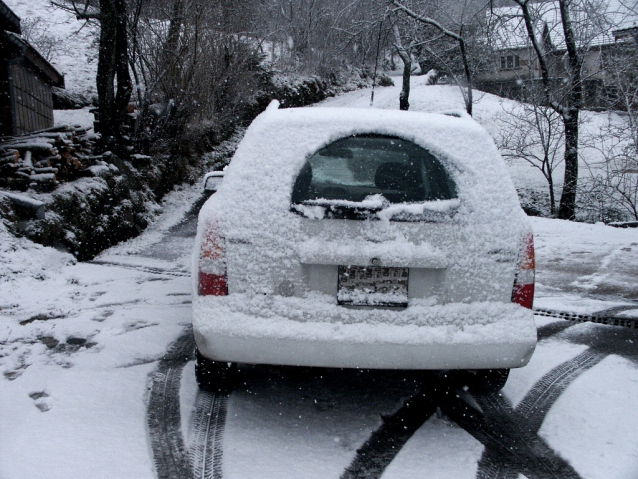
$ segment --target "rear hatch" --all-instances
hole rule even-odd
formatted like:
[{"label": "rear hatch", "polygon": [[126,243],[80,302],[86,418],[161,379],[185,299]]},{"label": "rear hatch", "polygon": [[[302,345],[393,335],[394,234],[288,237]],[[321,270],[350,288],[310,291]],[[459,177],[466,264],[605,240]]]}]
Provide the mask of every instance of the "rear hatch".
[{"label": "rear hatch", "polygon": [[295,231],[294,242],[280,243],[276,231],[242,237],[241,233],[226,238],[229,293],[251,292],[300,297],[310,293],[319,293],[345,307],[366,308],[405,308],[413,301],[443,304],[454,302],[510,301],[518,247],[511,237],[499,237],[490,226],[472,221],[477,204],[465,199],[474,196],[455,180],[458,173],[452,165],[412,142],[392,136],[378,135],[353,135],[333,142],[311,154],[294,179],[289,198],[289,210],[282,213]]}]

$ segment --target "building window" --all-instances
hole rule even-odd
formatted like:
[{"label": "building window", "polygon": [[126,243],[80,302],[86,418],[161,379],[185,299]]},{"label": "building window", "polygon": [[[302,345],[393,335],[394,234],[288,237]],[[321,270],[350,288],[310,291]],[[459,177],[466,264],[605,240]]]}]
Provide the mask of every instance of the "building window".
[{"label": "building window", "polygon": [[520,57],[516,55],[505,55],[500,57],[500,62],[501,70],[507,70],[516,69],[520,68]]}]

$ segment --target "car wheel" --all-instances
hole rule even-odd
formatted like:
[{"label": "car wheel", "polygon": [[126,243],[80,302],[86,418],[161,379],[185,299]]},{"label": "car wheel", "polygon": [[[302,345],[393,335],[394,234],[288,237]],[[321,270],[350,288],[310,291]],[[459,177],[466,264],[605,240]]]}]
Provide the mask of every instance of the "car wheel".
[{"label": "car wheel", "polygon": [[502,389],[506,383],[509,375],[510,369],[488,369],[486,370],[480,370],[466,371],[465,378],[465,384],[473,391],[487,394],[496,393]]},{"label": "car wheel", "polygon": [[204,391],[216,393],[221,392],[221,393],[228,392],[232,389],[233,381],[236,373],[237,367],[235,363],[231,363],[215,361],[204,357],[198,350],[196,356],[195,373],[197,382],[200,389]]}]

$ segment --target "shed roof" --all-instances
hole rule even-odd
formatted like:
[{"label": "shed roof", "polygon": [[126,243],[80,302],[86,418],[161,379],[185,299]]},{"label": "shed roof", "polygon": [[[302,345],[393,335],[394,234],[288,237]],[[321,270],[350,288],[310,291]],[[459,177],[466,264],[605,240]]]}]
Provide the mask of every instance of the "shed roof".
[{"label": "shed roof", "polygon": [[55,69],[30,43],[19,35],[11,31],[4,31],[0,33],[0,38],[10,45],[15,49],[17,57],[21,57],[38,70],[49,82],[58,87],[64,88],[64,76]]},{"label": "shed roof", "polygon": [[2,0],[0,0],[0,30],[10,31],[17,34],[21,34],[20,19]]}]

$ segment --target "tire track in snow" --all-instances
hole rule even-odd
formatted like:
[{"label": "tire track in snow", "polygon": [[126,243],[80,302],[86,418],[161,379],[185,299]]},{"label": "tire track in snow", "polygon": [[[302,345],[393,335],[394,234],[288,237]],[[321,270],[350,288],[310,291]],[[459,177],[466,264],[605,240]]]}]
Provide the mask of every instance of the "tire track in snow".
[{"label": "tire track in snow", "polygon": [[191,421],[194,439],[189,448],[185,447],[181,425],[180,402],[180,391],[182,371],[185,365],[194,359],[195,345],[192,330],[190,326],[178,339],[173,342],[160,362],[152,379],[147,417],[149,436],[157,473],[158,479],[222,479],[222,442],[226,419],[227,403],[230,393],[216,394],[198,391],[194,413]]},{"label": "tire track in snow", "polygon": [[93,260],[88,263],[99,265],[106,266],[118,267],[152,274],[173,276],[180,277],[186,277],[191,275],[191,273],[187,271],[179,270],[168,270],[160,268],[154,267],[150,267],[139,265],[128,264],[124,264],[116,262],[99,260]]},{"label": "tire track in snow", "polygon": [[476,479],[516,479],[521,473],[530,479],[580,479],[579,475],[570,464],[551,448],[538,434],[545,417],[558,398],[575,379],[604,359],[608,355],[590,348],[581,354],[558,366],[541,378],[530,390],[517,408],[513,408],[500,393],[472,395],[482,411],[471,406],[454,392],[458,384],[431,375],[431,384],[426,385],[391,416],[383,418],[383,423],[357,452],[349,467],[342,474],[341,479],[370,478],[379,478],[401,449],[418,429],[427,421],[438,407],[452,420],[483,444],[485,449],[479,462]]},{"label": "tire track in snow", "polygon": [[535,433],[539,431],[546,416],[550,409],[570,384],[582,374],[603,360],[608,355],[591,349],[587,349],[572,359],[558,366],[541,378],[530,390],[516,408],[517,413],[525,417],[528,427],[532,427]]},{"label": "tire track in snow", "polygon": [[194,358],[195,345],[192,331],[189,327],[177,340],[172,343],[167,352],[160,362],[157,369],[152,378],[147,418],[149,436],[158,478],[163,479],[191,479],[193,475],[185,453],[184,443],[181,428],[181,420],[179,396],[182,370],[185,365]]},{"label": "tire track in snow", "polygon": [[222,479],[221,465],[223,452],[222,441],[225,426],[227,411],[227,403],[230,393],[220,394],[215,394],[203,391],[199,391],[196,402],[196,407],[192,422],[192,428],[196,433],[194,444],[188,451],[194,479]]},{"label": "tire track in snow", "polygon": [[[506,477],[517,477],[520,472],[530,479],[539,478],[579,478],[578,473],[562,458],[551,449],[538,433],[547,414],[560,396],[573,381],[604,359],[608,355],[588,348],[577,356],[553,369],[539,380],[530,390],[516,408],[512,408],[500,394],[478,395],[475,398],[485,413],[490,425],[496,426],[494,432],[502,435],[496,440],[482,441],[486,448],[480,461],[476,477],[482,479],[500,479]],[[465,429],[477,439],[470,423]],[[504,430],[499,430],[500,423],[512,423]],[[505,437],[507,448],[499,447]]]},{"label": "tire track in snow", "polygon": [[435,397],[423,391],[406,401],[400,409],[390,416],[382,416],[382,425],[371,436],[362,447],[357,450],[355,458],[341,476],[341,479],[379,479],[387,467],[420,426],[436,411],[436,404]]},{"label": "tire track in snow", "polygon": [[445,413],[485,446],[477,471],[476,477],[482,479],[519,477],[519,473],[530,479],[579,479],[580,477],[567,461],[561,457],[534,431],[529,428],[524,418],[511,408],[499,394],[475,397],[485,414],[476,412],[472,415],[467,413],[467,406],[460,404],[444,408]]}]

